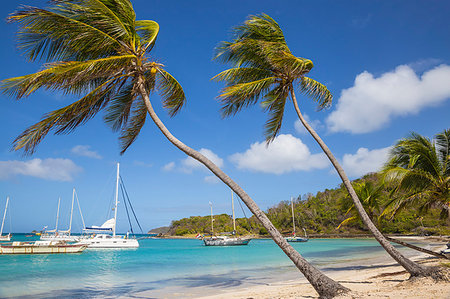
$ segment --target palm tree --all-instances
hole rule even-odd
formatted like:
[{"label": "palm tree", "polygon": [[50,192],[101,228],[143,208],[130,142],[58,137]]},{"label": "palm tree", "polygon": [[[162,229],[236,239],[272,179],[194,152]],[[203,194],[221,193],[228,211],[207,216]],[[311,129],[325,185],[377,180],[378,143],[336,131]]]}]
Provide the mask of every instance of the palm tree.
[{"label": "palm tree", "polygon": [[267,217],[245,191],[219,168],[203,155],[189,147],[173,136],[157,116],[150,101],[149,95],[153,92],[158,92],[170,116],[176,115],[186,102],[183,90],[174,77],[167,72],[162,64],[153,61],[147,56],[155,44],[160,26],[154,21],[144,20],[137,20],[131,2],[126,0],[52,0],[51,7],[44,9],[25,7],[11,15],[8,20],[19,24],[18,38],[20,48],[31,61],[44,60],[43,70],[33,74],[2,80],[1,87],[3,92],[18,99],[28,96],[40,88],[61,91],[66,94],[74,94],[82,98],[69,105],[46,114],[41,121],[31,126],[15,139],[13,146],[15,150],[23,150],[25,154],[32,154],[45,136],[52,130],[56,134],[68,134],[103,110],[106,112],[104,119],[115,131],[120,131],[121,155],[135,141],[146,120],[147,112],[156,125],[169,141],[186,154],[202,163],[237,194],[267,230],[275,241],[311,283],[320,295],[325,298],[331,297],[348,290],[312,266],[286,242]]},{"label": "palm tree", "polygon": [[[384,187],[383,183],[374,184],[373,182],[369,181],[363,181],[352,184],[356,194],[357,194],[358,198],[362,200],[362,204],[370,219],[374,219],[380,214],[381,208],[381,199],[383,192]],[[342,226],[360,219],[359,215],[354,204],[352,204],[350,208],[347,210],[346,215],[351,214],[351,216],[342,221],[337,228],[338,229]]]},{"label": "palm tree", "polygon": [[307,122],[300,111],[294,91],[296,87],[304,94],[318,103],[318,108],[322,109],[331,105],[332,96],[326,86],[306,76],[313,66],[312,61],[307,59],[294,56],[290,51],[287,45],[282,31],[277,22],[267,15],[252,16],[243,24],[234,28],[234,40],[230,42],[223,42],[218,46],[216,58],[225,63],[231,63],[232,68],[218,74],[213,79],[226,82],[226,86],[219,96],[222,106],[222,113],[224,117],[234,115],[244,108],[256,104],[261,98],[261,107],[270,114],[265,126],[266,141],[268,145],[276,136],[280,130],[287,100],[290,96],[296,112],[301,122],[321,147],[337,171],[349,193],[362,220],[386,251],[413,276],[428,276],[435,272],[406,258],[395,249],[384,237],[369,218],[343,169],[325,143]]},{"label": "palm tree", "polygon": [[394,215],[399,211],[413,203],[418,203],[421,205],[420,210],[425,212],[431,207],[437,207],[441,209],[441,217],[450,220],[450,128],[436,135],[434,141],[415,133],[397,142],[390,153],[390,157],[383,170],[385,179],[395,185],[394,193],[400,193],[400,195],[395,197],[389,204],[389,211]]}]

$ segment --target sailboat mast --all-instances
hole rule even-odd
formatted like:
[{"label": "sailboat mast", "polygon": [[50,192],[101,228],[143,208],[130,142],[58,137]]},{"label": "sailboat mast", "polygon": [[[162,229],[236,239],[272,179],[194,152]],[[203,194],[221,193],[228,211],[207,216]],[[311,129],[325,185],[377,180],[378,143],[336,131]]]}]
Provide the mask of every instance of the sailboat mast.
[{"label": "sailboat mast", "polygon": [[60,198],[59,196],[58,203],[57,213],[56,220],[55,229],[55,233],[57,232],[59,219],[60,202]]},{"label": "sailboat mast", "polygon": [[291,206],[292,212],[293,228],[293,234],[295,237],[295,223],[294,212],[293,197],[291,197]]},{"label": "sailboat mast", "polygon": [[213,228],[214,228],[213,223],[214,222],[213,215],[212,204],[213,203],[209,202],[211,213],[211,235],[214,235]]},{"label": "sailboat mast", "polygon": [[234,198],[233,193],[234,193],[231,189],[231,195],[232,209],[233,225],[233,232],[236,232],[235,214],[234,205]]},{"label": "sailboat mast", "polygon": [[6,205],[5,208],[3,218],[1,227],[0,232],[0,236],[2,235],[3,231],[4,223],[7,211],[9,201],[9,197],[7,197]]},{"label": "sailboat mast", "polygon": [[71,207],[70,221],[69,224],[69,235],[71,234],[71,230],[72,222],[73,214],[74,198],[75,192],[75,188],[73,188],[73,193]]},{"label": "sailboat mast", "polygon": [[117,214],[118,200],[118,196],[119,178],[120,174],[119,173],[119,163],[117,163],[117,168],[116,185],[115,201],[114,214],[114,221],[113,232],[113,236],[117,235],[116,234],[116,230]]}]

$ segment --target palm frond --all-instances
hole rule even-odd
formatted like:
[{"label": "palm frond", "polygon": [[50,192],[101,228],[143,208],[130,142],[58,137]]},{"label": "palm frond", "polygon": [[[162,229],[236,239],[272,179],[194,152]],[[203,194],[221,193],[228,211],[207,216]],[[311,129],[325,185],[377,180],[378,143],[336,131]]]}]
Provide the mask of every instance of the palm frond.
[{"label": "palm frond", "polygon": [[143,100],[139,101],[135,101],[134,106],[132,110],[132,114],[122,129],[120,138],[121,155],[125,153],[125,152],[132,144],[137,138],[141,130],[145,123],[147,112],[147,108]]},{"label": "palm frond", "polygon": [[[157,84],[157,88],[163,100],[163,107],[168,110],[169,115],[173,116],[177,114],[186,102],[186,98],[183,90],[181,86],[177,80],[169,73],[162,68],[158,68],[156,79]],[[152,80],[151,78],[148,80]]]},{"label": "palm frond", "polygon": [[450,129],[447,129],[440,133],[435,136],[435,141],[436,139],[435,145],[437,152],[439,163],[441,164],[441,168],[443,171],[443,176],[450,177]]},{"label": "palm frond", "polygon": [[122,129],[127,123],[130,115],[133,104],[137,97],[137,91],[135,85],[137,81],[132,79],[131,82],[127,82],[127,79],[122,82],[123,86],[119,87],[119,92],[116,92],[111,99],[106,109],[106,113],[104,117],[104,121],[111,127],[113,131],[118,131]]},{"label": "palm frond", "polygon": [[301,77],[300,82],[300,87],[302,92],[318,103],[319,110],[331,106],[333,96],[326,86],[310,78],[306,77]]},{"label": "palm frond", "polygon": [[16,138],[13,143],[13,149],[16,150],[23,149],[25,155],[29,155],[33,154],[37,146],[42,140],[52,129],[56,129],[55,134],[64,134],[69,133],[79,126],[83,124],[93,117],[106,105],[115,86],[115,81],[108,81],[103,84],[79,100],[70,105],[51,112],[45,115],[41,121],[29,127]]},{"label": "palm frond", "polygon": [[227,86],[261,80],[272,76],[272,72],[264,69],[256,68],[233,68],[224,71],[213,77],[212,79],[218,81],[225,81]]},{"label": "palm frond", "polygon": [[137,21],[136,22],[136,31],[140,38],[140,43],[141,45],[145,45],[143,49],[145,50],[143,51],[150,51],[155,43],[157,36],[159,32],[159,24],[156,22],[149,20],[139,20]]},{"label": "palm frond", "polygon": [[265,124],[265,129],[266,145],[273,141],[279,132],[281,128],[285,108],[286,100],[289,94],[289,87],[281,84],[280,84],[264,96],[265,100],[262,102],[262,106],[269,114],[269,118]]},{"label": "palm frond", "polygon": [[62,90],[68,93],[78,93],[83,92],[87,89],[96,87],[99,83],[97,79],[102,79],[112,76],[122,76],[121,72],[136,58],[134,55],[124,55],[86,61],[60,62],[47,64],[44,70],[33,74],[12,78],[6,79],[0,82],[0,89],[2,92],[18,99],[29,95],[40,88],[56,90]]},{"label": "palm frond", "polygon": [[[91,25],[83,20],[79,20],[78,16],[85,16],[80,12],[67,9],[61,4],[52,9],[47,10],[26,6],[20,10],[10,15],[7,20],[10,22],[16,22],[19,24],[18,37],[18,48],[32,61],[39,59],[43,59],[47,61],[58,60],[78,60],[93,59],[117,53],[117,48],[122,48],[122,44],[118,40],[117,36],[113,36]],[[88,20],[89,18],[82,17]]]},{"label": "palm frond", "polygon": [[238,84],[224,88],[221,93],[218,97],[222,105],[221,109],[223,118],[235,114],[243,108],[256,104],[258,99],[261,95],[265,95],[269,90],[272,84],[276,82],[276,77],[269,77],[263,79],[251,82]]},{"label": "palm frond", "polygon": [[357,216],[353,216],[348,218],[347,218],[339,224],[337,228],[335,229],[340,229],[340,227],[348,224],[359,219],[359,217]]}]

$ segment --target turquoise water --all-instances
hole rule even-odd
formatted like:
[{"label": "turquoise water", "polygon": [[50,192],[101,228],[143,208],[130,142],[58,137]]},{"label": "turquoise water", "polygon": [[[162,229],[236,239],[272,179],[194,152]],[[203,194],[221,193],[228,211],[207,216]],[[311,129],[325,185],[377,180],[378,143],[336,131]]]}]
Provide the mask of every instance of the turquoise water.
[{"label": "turquoise water", "polygon": [[[206,247],[201,240],[179,239],[142,239],[138,249],[109,250],[89,249],[80,254],[30,255],[0,255],[0,297],[61,298],[127,297],[143,291],[147,297],[165,297],[164,292],[176,289],[195,295],[195,289],[199,287],[211,287],[222,289],[237,286],[259,279],[276,279],[277,276],[289,274],[294,279],[301,277],[292,263],[276,245],[272,240],[252,240],[247,246],[227,247]],[[291,243],[294,247],[309,261],[321,268],[331,268],[335,265],[382,255],[383,251],[376,241],[369,239],[313,239],[305,243]],[[33,239],[15,235],[15,240]]]}]

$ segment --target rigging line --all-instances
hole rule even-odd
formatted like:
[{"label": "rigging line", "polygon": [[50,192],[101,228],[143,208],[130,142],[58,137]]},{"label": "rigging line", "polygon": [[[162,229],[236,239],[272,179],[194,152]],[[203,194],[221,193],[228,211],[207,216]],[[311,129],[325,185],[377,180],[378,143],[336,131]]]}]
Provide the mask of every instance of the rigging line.
[{"label": "rigging line", "polygon": [[120,184],[120,186],[121,190],[124,203],[126,211],[129,224],[130,225],[131,233],[134,234],[133,228],[131,222],[131,221],[128,210],[127,203],[124,192],[123,184]]},{"label": "rigging line", "polygon": [[121,183],[122,184],[126,195],[131,209],[133,213],[135,219],[140,229],[142,234],[144,234],[143,230],[140,224],[136,215],[133,207],[130,200],[124,184],[122,177],[120,175],[120,179]]},{"label": "rigging line", "polygon": [[86,228],[83,216],[80,205],[78,197],[76,190],[75,189],[75,194],[79,210],[83,226],[83,229]]},{"label": "rigging line", "polygon": [[239,197],[240,200],[238,200],[240,206],[245,218],[246,218],[249,226],[252,231],[253,229],[253,227],[252,227],[250,222],[246,215],[242,205],[241,203],[242,199]]}]

